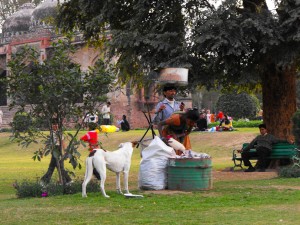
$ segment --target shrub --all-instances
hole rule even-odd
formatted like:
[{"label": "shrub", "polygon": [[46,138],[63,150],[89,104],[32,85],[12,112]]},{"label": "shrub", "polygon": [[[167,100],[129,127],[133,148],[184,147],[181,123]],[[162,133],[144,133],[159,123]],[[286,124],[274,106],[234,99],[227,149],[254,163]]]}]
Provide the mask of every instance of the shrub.
[{"label": "shrub", "polygon": [[[257,127],[263,122],[260,120],[255,120],[249,121],[243,120],[239,120],[237,121],[233,121],[233,123],[232,123],[234,128],[251,127]],[[209,128],[214,127],[219,125],[219,122],[213,122],[215,123],[210,123],[208,126]]]},{"label": "shrub", "polygon": [[31,127],[32,127],[42,130],[40,129],[44,130],[47,129],[47,123],[44,118],[39,118],[41,117],[34,118],[30,117],[28,113],[24,112],[19,112],[17,113],[16,113],[11,124],[13,130],[20,132],[23,132],[27,130]]},{"label": "shrub", "polygon": [[[26,180],[19,183],[16,181],[13,185],[13,186],[16,190],[16,194],[18,198],[35,197],[57,196],[59,195],[70,194],[80,193],[82,189],[82,181],[78,180],[76,180],[72,183],[70,185],[66,185],[64,186],[58,183],[50,182],[50,183],[46,185],[42,185],[39,181],[30,181]],[[87,187],[87,192],[99,192],[100,190],[98,182],[92,180]]]},{"label": "shrub", "polygon": [[220,96],[216,104],[217,109],[222,111],[235,119],[246,118],[250,118],[252,119],[256,117],[257,107],[257,102],[255,99],[255,97],[250,95],[246,93],[242,93],[240,94],[227,94]]},{"label": "shrub", "polygon": [[23,132],[29,129],[29,128],[32,124],[32,120],[29,115],[25,112],[18,112],[20,113],[16,113],[13,118],[13,123],[12,121],[11,125],[15,131]]},{"label": "shrub", "polygon": [[296,166],[287,166],[285,167],[281,167],[278,172],[279,177],[292,178],[296,178],[300,177],[300,167]]},{"label": "shrub", "polygon": [[12,132],[12,129],[10,128],[2,128],[1,127],[0,132]]}]

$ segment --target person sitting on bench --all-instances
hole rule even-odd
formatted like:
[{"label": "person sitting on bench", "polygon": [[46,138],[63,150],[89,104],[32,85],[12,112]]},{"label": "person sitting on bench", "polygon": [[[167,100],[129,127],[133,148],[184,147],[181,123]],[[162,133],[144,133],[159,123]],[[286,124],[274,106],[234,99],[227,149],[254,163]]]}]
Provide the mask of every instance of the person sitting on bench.
[{"label": "person sitting on bench", "polygon": [[[253,172],[256,170],[252,165],[250,161],[251,156],[252,157],[257,157],[258,159],[258,163],[257,168],[259,172],[264,172],[266,169],[268,165],[268,159],[267,159],[270,154],[272,149],[272,145],[280,141],[273,135],[267,133],[267,129],[265,124],[260,124],[259,126],[260,134],[256,138],[252,140],[250,144],[244,148],[238,151],[239,152],[240,152],[245,166],[248,166],[248,169],[245,170],[245,172]],[[256,152],[250,152],[250,149],[255,147],[256,148]]]}]

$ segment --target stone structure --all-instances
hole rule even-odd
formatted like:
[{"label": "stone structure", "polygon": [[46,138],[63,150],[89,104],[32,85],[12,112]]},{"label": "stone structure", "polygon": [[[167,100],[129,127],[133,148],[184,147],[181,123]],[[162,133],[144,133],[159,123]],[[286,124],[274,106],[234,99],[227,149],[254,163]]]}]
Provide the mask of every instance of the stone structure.
[{"label": "stone structure", "polygon": [[[42,61],[46,59],[52,42],[61,37],[60,35],[56,33],[51,25],[47,22],[57,11],[57,0],[46,0],[36,7],[30,3],[23,4],[18,11],[10,16],[4,23],[2,29],[2,34],[0,34],[0,78],[4,78],[9,75],[6,68],[7,62],[10,58],[12,53],[16,51],[23,46],[28,45],[40,50],[40,60]],[[116,87],[115,91],[108,93],[107,95],[111,104],[111,110],[114,117],[114,125],[117,119],[121,119],[123,114],[126,115],[132,128],[141,128],[149,126],[142,112],[145,108],[145,96],[143,90],[137,91],[132,89],[129,84],[124,87]],[[87,70],[89,66],[93,66],[99,57],[101,57],[101,52],[98,50],[87,46],[83,40],[81,33],[76,33],[74,39],[74,43],[78,48],[77,52],[72,59],[73,60],[81,65],[81,70]],[[5,87],[0,87],[0,108],[4,112],[3,121],[3,126],[8,127],[14,115],[15,111],[8,111],[9,98],[6,96]],[[156,103],[160,100],[158,96],[154,94],[150,96],[148,101],[151,110],[153,110]],[[191,105],[189,99],[184,99],[187,106]]]}]

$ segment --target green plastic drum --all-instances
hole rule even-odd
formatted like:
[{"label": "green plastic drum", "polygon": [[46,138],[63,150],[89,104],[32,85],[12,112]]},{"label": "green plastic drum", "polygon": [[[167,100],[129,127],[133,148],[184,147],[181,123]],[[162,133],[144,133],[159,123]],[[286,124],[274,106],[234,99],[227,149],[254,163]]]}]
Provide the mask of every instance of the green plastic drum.
[{"label": "green plastic drum", "polygon": [[172,159],[169,159],[168,164],[167,170],[168,182],[168,189],[173,190],[181,190],[185,191],[198,190],[207,190],[212,188],[212,163],[211,158],[176,158]]}]

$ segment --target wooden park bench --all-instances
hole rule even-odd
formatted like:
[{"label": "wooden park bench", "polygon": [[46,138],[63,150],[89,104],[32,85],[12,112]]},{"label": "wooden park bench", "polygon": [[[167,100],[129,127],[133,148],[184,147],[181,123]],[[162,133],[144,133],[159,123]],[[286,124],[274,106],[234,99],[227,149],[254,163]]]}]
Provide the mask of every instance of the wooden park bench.
[{"label": "wooden park bench", "polygon": [[[269,168],[274,167],[278,167],[278,164],[281,159],[286,159],[291,161],[293,157],[297,155],[298,153],[297,149],[298,150],[296,145],[288,143],[289,142],[281,142],[273,145],[271,153],[268,159],[272,160],[270,166],[269,164]],[[237,152],[237,150],[233,150],[233,154],[232,159],[235,165],[231,168],[232,172],[237,166],[243,169],[242,163],[243,164],[242,158],[240,153]],[[243,148],[250,144],[248,143],[243,143]],[[257,160],[257,157],[253,157],[249,160]],[[257,150],[254,148],[249,151],[254,152]],[[274,164],[275,161],[275,166]]]}]

